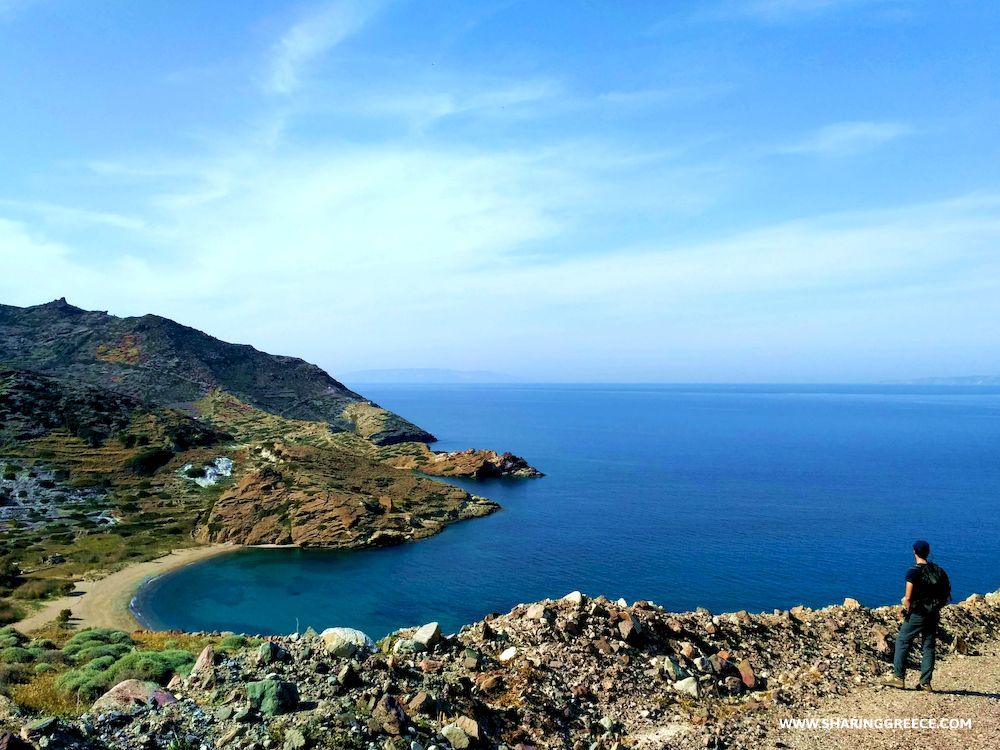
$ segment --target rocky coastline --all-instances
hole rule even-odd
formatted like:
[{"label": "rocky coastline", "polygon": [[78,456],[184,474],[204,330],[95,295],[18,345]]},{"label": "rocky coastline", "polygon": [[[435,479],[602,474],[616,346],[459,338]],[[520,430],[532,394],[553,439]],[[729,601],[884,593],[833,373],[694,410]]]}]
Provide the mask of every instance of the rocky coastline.
[{"label": "rocky coastline", "polygon": [[[155,634],[156,642],[184,655],[181,669],[159,671],[154,680],[134,668],[97,695],[91,687],[76,716],[34,716],[15,699],[0,701],[0,721],[7,732],[0,746],[89,750],[136,748],[231,748],[243,750],[322,748],[405,750],[465,750],[469,748],[571,748],[575,750],[623,750],[627,748],[753,748],[772,732],[778,717],[807,714],[829,697],[873,688],[886,670],[900,616],[898,607],[865,608],[854,600],[816,610],[803,607],[769,613],[669,612],[651,602],[626,603],[574,592],[562,598],[518,606],[445,635],[435,623],[398,631],[376,643],[355,629],[337,628],[261,640],[226,634]],[[1000,593],[973,596],[944,610],[939,650],[956,658],[969,658],[996,641],[1000,616]],[[80,640],[92,639],[87,647],[126,659],[149,643],[153,634],[85,630],[68,636],[63,652],[79,669]],[[28,653],[44,639],[49,660],[57,648],[51,628],[30,638],[5,628],[0,636]]]}]

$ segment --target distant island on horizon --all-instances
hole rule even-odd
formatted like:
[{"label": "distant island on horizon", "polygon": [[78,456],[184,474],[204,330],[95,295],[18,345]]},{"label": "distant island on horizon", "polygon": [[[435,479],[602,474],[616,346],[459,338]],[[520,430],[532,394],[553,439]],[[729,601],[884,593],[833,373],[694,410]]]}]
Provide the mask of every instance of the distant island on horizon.
[{"label": "distant island on horizon", "polygon": [[934,376],[902,381],[889,381],[889,384],[912,385],[968,385],[972,386],[981,385],[1000,385],[1000,375],[965,375],[963,376]]},{"label": "distant island on horizon", "polygon": [[368,369],[351,372],[342,377],[345,381],[360,384],[444,384],[467,383],[486,384],[509,383],[524,383],[528,380],[510,374],[483,370],[462,370],[442,368],[390,368],[386,369]]}]

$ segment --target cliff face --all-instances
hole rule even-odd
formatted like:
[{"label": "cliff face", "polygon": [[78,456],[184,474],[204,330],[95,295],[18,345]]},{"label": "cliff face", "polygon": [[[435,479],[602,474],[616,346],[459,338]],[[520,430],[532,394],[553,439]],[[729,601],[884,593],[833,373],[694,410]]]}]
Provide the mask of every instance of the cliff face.
[{"label": "cliff face", "polygon": [[[184,406],[219,388],[259,409],[293,419],[327,422],[334,431],[356,432],[376,444],[434,440],[433,436],[401,417],[378,407],[344,386],[320,368],[297,358],[266,354],[250,346],[227,343],[157,315],[127,318],[76,308],[62,300],[26,308],[0,305],[0,362],[12,368],[35,371],[55,378],[92,385],[139,400],[163,406]],[[364,412],[364,426],[359,430],[357,413]]]}]

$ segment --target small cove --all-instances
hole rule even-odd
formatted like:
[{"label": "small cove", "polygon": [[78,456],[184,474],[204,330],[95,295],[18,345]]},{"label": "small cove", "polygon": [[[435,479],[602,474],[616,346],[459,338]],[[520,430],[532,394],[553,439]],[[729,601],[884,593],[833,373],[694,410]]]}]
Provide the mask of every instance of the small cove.
[{"label": "small cove", "polygon": [[1000,535],[996,500],[1000,495],[1000,389],[891,386],[577,386],[556,385],[358,386],[362,393],[440,436],[439,450],[485,447],[520,453],[548,475],[542,479],[458,483],[503,504],[503,512],[452,526],[436,537],[395,548],[351,552],[289,549],[240,550],[182,568],[149,583],[134,597],[133,610],[147,627],[274,633],[347,624],[378,637],[398,627],[437,620],[448,630],[521,602],[559,596],[573,589],[633,600],[647,597],[671,609],[765,610],[802,603],[817,607],[852,596],[871,606],[898,600],[910,542],[917,537],[930,538],[940,562],[950,570],[957,596],[996,587],[995,541]]}]

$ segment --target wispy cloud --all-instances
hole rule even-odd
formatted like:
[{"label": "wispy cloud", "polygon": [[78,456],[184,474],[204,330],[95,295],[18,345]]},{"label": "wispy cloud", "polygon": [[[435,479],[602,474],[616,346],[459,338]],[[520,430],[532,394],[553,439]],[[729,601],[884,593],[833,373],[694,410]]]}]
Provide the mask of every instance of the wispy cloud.
[{"label": "wispy cloud", "polygon": [[306,68],[342,42],[361,31],[378,12],[383,4],[374,0],[338,0],[322,6],[298,21],[285,32],[272,49],[264,85],[266,91],[277,94],[290,94],[300,87]]},{"label": "wispy cloud", "polygon": [[807,20],[819,17],[832,12],[869,8],[885,10],[901,10],[912,4],[912,0],[729,0],[717,5],[702,6],[698,11],[698,17],[717,20],[728,19],[754,19],[768,23],[780,23]]},{"label": "wispy cloud", "polygon": [[915,130],[910,124],[888,121],[849,121],[830,124],[791,142],[773,147],[770,151],[781,154],[801,154],[828,157],[848,156],[863,152],[913,134]]},{"label": "wispy cloud", "polygon": [[449,118],[466,116],[473,117],[496,117],[513,118],[534,116],[564,97],[565,92],[557,82],[545,79],[528,79],[519,81],[493,80],[465,76],[460,79],[440,80],[421,82],[410,81],[405,89],[397,89],[377,91],[359,91],[330,105],[337,111],[361,116],[397,119],[412,127],[422,129]]},{"label": "wispy cloud", "polygon": [[100,225],[129,230],[138,230],[146,228],[147,224],[143,219],[110,211],[97,211],[39,201],[26,201],[0,198],[0,209],[8,209],[17,213],[29,214],[41,218],[46,224],[83,224]]}]

